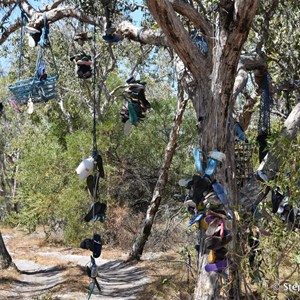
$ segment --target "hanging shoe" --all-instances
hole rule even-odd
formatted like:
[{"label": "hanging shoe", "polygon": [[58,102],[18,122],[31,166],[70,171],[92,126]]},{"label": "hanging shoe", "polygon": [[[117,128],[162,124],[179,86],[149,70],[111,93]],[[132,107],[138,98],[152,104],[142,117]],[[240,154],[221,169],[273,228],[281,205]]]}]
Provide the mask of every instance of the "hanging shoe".
[{"label": "hanging shoe", "polygon": [[213,206],[217,206],[217,207],[221,205],[222,205],[222,203],[215,193],[215,192],[212,191],[205,195],[203,203],[204,205],[208,205],[209,203],[210,207]]},{"label": "hanging shoe", "polygon": [[101,178],[104,178],[105,176],[102,157],[98,152],[96,156],[94,159],[95,160],[98,171]]},{"label": "hanging shoe", "polygon": [[191,189],[191,188],[193,184],[193,179],[190,175],[189,177],[182,179],[181,178],[178,182],[179,186],[184,187],[187,189]]},{"label": "hanging shoe", "polygon": [[[206,236],[211,236],[215,235],[221,231],[221,227],[223,223],[223,232],[224,230],[224,223],[223,219],[219,218],[215,218],[209,223],[208,227],[205,232]],[[222,235],[220,234],[219,234],[220,236]]]},{"label": "hanging shoe", "polygon": [[130,103],[128,104],[129,118],[130,122],[134,125],[137,125],[139,120],[137,116],[136,109],[135,110],[135,105],[134,103]]},{"label": "hanging shoe", "polygon": [[83,180],[83,179],[87,178],[87,177],[92,171],[94,167],[94,161],[93,157],[89,157],[89,158],[83,160],[76,169],[76,173],[79,175],[79,179]]},{"label": "hanging shoe", "polygon": [[204,177],[194,174],[192,178],[193,184],[193,200],[196,204],[197,206],[204,201],[204,194],[209,192],[211,188],[211,184],[210,179],[204,176]]},{"label": "hanging shoe", "polygon": [[102,35],[103,40],[108,43],[116,43],[120,41],[120,39],[116,36],[111,34],[107,34],[103,36]]},{"label": "hanging shoe", "polygon": [[222,185],[220,183],[216,182],[215,181],[212,185],[214,191],[219,199],[222,203],[225,211],[226,211],[227,215],[230,219],[233,219],[233,215],[230,208],[229,209],[229,204],[226,193],[225,192]]},{"label": "hanging shoe", "polygon": [[228,244],[232,240],[232,236],[227,230],[223,238],[219,236],[215,236],[207,237],[205,240],[205,245],[207,249],[213,250],[217,250]]},{"label": "hanging shoe", "polygon": [[27,107],[27,112],[28,114],[32,114],[34,110],[34,106],[33,103],[32,98],[29,98],[27,105],[28,109]]},{"label": "hanging shoe", "polygon": [[134,82],[135,81],[135,77],[133,76],[129,76],[131,77],[127,78],[126,83],[129,83],[127,84]]},{"label": "hanging shoe", "polygon": [[244,131],[240,123],[238,122],[236,122],[235,127],[235,133],[236,135],[240,141],[245,141],[243,142],[248,143],[248,139],[247,139]]},{"label": "hanging shoe", "polygon": [[100,257],[102,248],[101,236],[98,234],[94,234],[93,239],[93,257],[96,258]]},{"label": "hanging shoe", "polygon": [[200,150],[198,149],[200,148],[193,148],[193,154],[195,162],[195,167],[197,172],[201,174],[203,173],[202,164],[202,155]]},{"label": "hanging shoe", "polygon": [[272,202],[272,212],[275,213],[278,211],[280,204],[283,200],[286,197],[281,193],[280,192],[279,188],[277,188],[273,191],[272,192],[271,200]]},{"label": "hanging shoe", "polygon": [[211,264],[215,263],[216,259],[215,251],[211,250],[210,249],[207,260],[209,264]]},{"label": "hanging shoe", "polygon": [[90,221],[97,216],[105,216],[106,211],[107,207],[105,203],[101,203],[98,201],[91,206],[91,207],[89,211],[83,219],[83,221],[88,222]]},{"label": "hanging shoe", "polygon": [[194,224],[201,221],[201,218],[202,220],[205,216],[205,214],[203,213],[199,213],[201,214],[198,214],[195,218],[191,219],[189,223],[188,222],[188,227],[189,227]]},{"label": "hanging shoe", "polygon": [[80,246],[80,248],[93,251],[93,240],[91,239],[83,239],[85,240],[81,241]]},{"label": "hanging shoe", "polygon": [[214,263],[208,264],[205,266],[205,271],[208,272],[223,272],[228,266],[228,260],[226,259],[222,260],[221,260]]},{"label": "hanging shoe", "polygon": [[196,205],[194,201],[192,200],[186,200],[185,202],[184,200],[184,205],[191,216],[195,217],[196,213]]},{"label": "hanging shoe", "polygon": [[205,170],[205,174],[209,176],[210,176],[215,173],[216,169],[220,164],[224,162],[226,158],[225,154],[219,151],[215,150],[211,152],[210,152],[208,156],[209,159],[208,160],[207,166]]},{"label": "hanging shoe", "polygon": [[34,48],[36,45],[37,47],[37,44],[35,40],[31,34],[28,34],[28,43],[29,47]]},{"label": "hanging shoe", "polygon": [[94,193],[94,177],[93,175],[89,175],[87,178],[86,183],[87,181],[87,186],[90,196],[93,197]]}]

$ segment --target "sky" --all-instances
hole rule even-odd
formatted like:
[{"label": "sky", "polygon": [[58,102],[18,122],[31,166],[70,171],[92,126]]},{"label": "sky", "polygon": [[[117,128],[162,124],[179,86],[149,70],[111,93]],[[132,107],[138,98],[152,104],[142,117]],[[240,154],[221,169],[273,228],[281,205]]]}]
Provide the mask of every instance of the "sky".
[{"label": "sky", "polygon": [[[29,0],[28,2],[36,9],[42,8],[43,6],[53,2],[53,0],[49,0],[39,1]],[[9,59],[4,57],[0,57],[0,77],[1,75],[1,70],[4,74],[5,76],[5,69],[6,71],[9,67]],[[131,16],[137,26],[140,24],[142,13],[140,9],[137,10],[131,13]],[[20,9],[16,8],[12,14],[9,20],[10,23],[17,18],[20,17],[21,11],[20,13]],[[130,2],[137,4],[142,4],[144,0],[138,0]],[[5,11],[0,9],[0,18],[1,20],[5,13]],[[5,42],[4,44],[0,46],[1,47],[9,47],[8,42]]]}]

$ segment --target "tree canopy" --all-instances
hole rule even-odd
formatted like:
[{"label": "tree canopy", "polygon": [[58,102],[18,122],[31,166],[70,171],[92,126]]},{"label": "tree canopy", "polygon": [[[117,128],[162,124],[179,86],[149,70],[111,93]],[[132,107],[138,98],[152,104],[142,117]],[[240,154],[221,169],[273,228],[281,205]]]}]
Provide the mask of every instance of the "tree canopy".
[{"label": "tree canopy", "polygon": [[[198,146],[206,158],[210,152],[217,149],[226,155],[226,159],[212,178],[224,186],[234,218],[232,246],[227,284],[220,284],[219,273],[204,271],[208,256],[202,241],[199,253],[195,299],[241,298],[242,293],[251,294],[246,273],[240,272],[244,266],[258,287],[283,281],[299,267],[288,265],[289,274],[281,274],[282,267],[288,258],[295,262],[300,256],[295,246],[297,229],[286,226],[272,210],[271,194],[279,188],[294,209],[298,208],[299,190],[299,171],[297,157],[299,153],[299,5],[293,1],[270,0],[200,1],[166,0],[131,1],[99,1],[67,0],[48,1],[44,6],[38,1],[11,1],[0,2],[1,102],[0,122],[3,129],[0,143],[1,189],[0,218],[13,225],[21,224],[31,231],[42,224],[48,236],[55,230],[62,230],[66,243],[76,243],[85,237],[86,229],[80,221],[91,203],[84,181],[79,181],[74,172],[80,161],[91,154],[93,141],[93,117],[96,121],[97,146],[104,160],[106,178],[100,182],[100,200],[108,204],[107,222],[96,225],[107,243],[123,244],[115,234],[113,222],[109,217],[116,207],[129,207],[130,214],[136,213],[136,220],[128,221],[128,230],[123,229],[122,236],[135,236],[132,256],[139,258],[148,239],[156,216],[168,218],[168,213],[182,206],[171,197],[180,189],[177,183],[181,178],[195,173],[192,148]],[[27,105],[18,105],[6,87],[22,78],[34,77],[39,46],[29,47],[30,35],[23,25],[42,31],[45,20],[50,29],[51,48],[59,74],[56,98],[43,103],[34,103],[33,113],[28,113]],[[129,136],[125,136],[120,114],[126,96],[127,79],[133,75],[146,83],[146,96],[151,105],[140,125],[132,127]],[[251,175],[241,181],[238,177],[240,166],[236,157],[236,127],[237,121],[248,137],[252,169]],[[89,79],[80,79],[74,71],[74,57],[80,53],[91,55],[93,76]],[[254,253],[247,241],[249,235],[257,239],[256,232],[260,243],[255,249],[256,258],[263,266],[249,266],[248,256]],[[55,67],[48,47],[43,51],[48,77]],[[275,273],[268,274],[263,251],[274,242],[269,261]],[[257,139],[262,131],[267,134],[264,139],[265,162],[260,169],[262,141]],[[253,174],[258,169],[268,176],[268,180],[258,180]],[[275,259],[283,249],[288,249],[281,266]],[[80,44],[75,35],[81,32],[87,33],[87,39]],[[258,229],[264,229],[273,232],[268,241]],[[277,291],[263,290],[262,295],[267,298]],[[203,159],[204,170],[209,160]],[[128,238],[126,247],[132,246]],[[160,207],[169,207],[164,212]],[[198,229],[204,235],[204,228]]]}]

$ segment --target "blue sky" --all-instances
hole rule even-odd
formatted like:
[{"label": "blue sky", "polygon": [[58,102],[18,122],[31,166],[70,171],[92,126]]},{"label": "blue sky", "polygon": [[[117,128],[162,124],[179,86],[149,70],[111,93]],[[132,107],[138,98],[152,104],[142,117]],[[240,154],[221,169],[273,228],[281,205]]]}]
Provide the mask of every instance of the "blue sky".
[{"label": "blue sky", "polygon": [[[42,1],[36,1],[30,0],[28,1],[35,9],[41,8],[45,5],[54,2],[50,0]],[[142,16],[142,11],[139,9],[130,14],[132,15],[131,16],[137,26],[139,27]],[[7,69],[10,64],[9,59],[4,57],[0,57],[0,71],[3,70]],[[8,21],[10,23],[14,22],[15,19],[19,17],[21,13],[19,8],[15,8],[15,9]],[[142,4],[144,0],[139,0],[135,1],[131,1],[132,3],[137,4]],[[2,10],[0,10],[0,19],[3,17],[6,11]],[[1,47],[9,46],[7,41],[5,42]],[[19,32],[16,33],[19,34]]]}]

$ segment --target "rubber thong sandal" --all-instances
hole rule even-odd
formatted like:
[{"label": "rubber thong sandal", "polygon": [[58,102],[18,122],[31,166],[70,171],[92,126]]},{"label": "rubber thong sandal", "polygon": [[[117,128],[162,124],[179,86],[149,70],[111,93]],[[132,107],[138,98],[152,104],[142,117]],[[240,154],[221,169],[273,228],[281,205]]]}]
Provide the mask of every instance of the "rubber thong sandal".
[{"label": "rubber thong sandal", "polygon": [[215,173],[216,169],[219,165],[219,164],[223,162],[226,158],[225,154],[216,150],[215,150],[211,152],[210,152],[208,157],[209,157],[206,169],[205,170],[205,174],[209,176]]},{"label": "rubber thong sandal", "polygon": [[228,266],[228,260],[226,259],[222,260],[221,260],[211,264],[207,264],[205,267],[205,270],[208,272],[221,272],[225,270]]},{"label": "rubber thong sandal", "polygon": [[189,227],[195,223],[198,222],[203,218],[204,218],[205,215],[203,213],[199,214],[193,219],[192,218],[188,224],[188,228]]},{"label": "rubber thong sandal", "polygon": [[202,174],[203,173],[202,162],[201,163],[202,159],[201,160],[202,156],[200,149],[199,151],[199,148],[193,148],[193,154],[195,162],[195,167],[198,173]]}]

